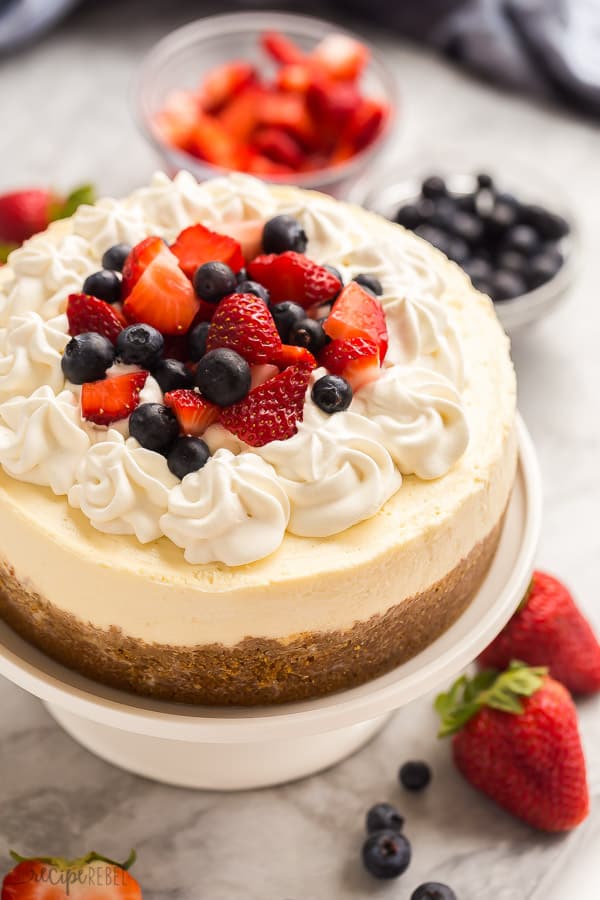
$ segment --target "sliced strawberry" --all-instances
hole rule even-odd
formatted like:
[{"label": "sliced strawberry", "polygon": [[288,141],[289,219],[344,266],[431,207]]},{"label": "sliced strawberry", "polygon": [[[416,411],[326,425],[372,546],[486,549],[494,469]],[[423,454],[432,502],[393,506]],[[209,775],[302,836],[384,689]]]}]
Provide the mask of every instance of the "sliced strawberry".
[{"label": "sliced strawberry", "polygon": [[69,295],[66,312],[69,324],[69,335],[74,336],[88,332],[96,332],[106,337],[114,344],[126,324],[124,318],[115,308],[104,301],[83,293]]},{"label": "sliced strawberry", "polygon": [[244,171],[260,177],[270,178],[285,179],[294,174],[294,170],[288,166],[280,163],[277,163],[262,154],[253,151],[248,157],[244,166]]},{"label": "sliced strawberry", "polygon": [[190,153],[216,166],[228,169],[239,169],[243,158],[242,150],[235,138],[216,117],[199,112],[197,117],[197,121],[190,142]]},{"label": "sliced strawberry", "polygon": [[342,286],[340,280],[324,267],[319,265],[304,255],[293,251],[288,251],[281,254],[262,255],[254,259],[248,266],[248,271],[251,278],[265,286],[270,292],[272,302],[277,303],[288,300],[296,302],[305,308],[328,301],[340,291]]},{"label": "sliced strawberry", "polygon": [[265,93],[258,111],[258,119],[260,124],[267,127],[274,127],[286,131],[307,147],[318,146],[319,137],[303,96],[299,94],[280,92]]},{"label": "sliced strawberry", "polygon": [[349,142],[353,149],[353,155],[367,147],[379,134],[389,113],[389,109],[385,104],[366,98],[362,98],[356,107],[350,120],[347,125],[343,138]]},{"label": "sliced strawberry", "polygon": [[124,374],[99,381],[86,383],[82,386],[81,399],[81,409],[83,418],[99,425],[107,425],[127,417],[139,405],[139,396],[148,376],[148,372],[143,371]]},{"label": "sliced strawberry", "polygon": [[[237,222],[226,222],[221,225],[215,226],[215,230],[219,233],[225,234],[237,241],[241,248],[244,260],[252,260],[262,251],[262,236],[266,219],[249,219]],[[214,305],[212,305],[212,310],[214,313]]]},{"label": "sliced strawberry", "polygon": [[317,367],[317,362],[313,354],[307,348],[293,345],[289,345],[283,344],[280,351],[275,361],[280,368],[284,369],[291,365],[312,370]]},{"label": "sliced strawberry", "polygon": [[328,369],[332,374],[341,375],[350,383],[355,392],[363,386],[379,377],[380,371],[380,364],[378,348],[374,341],[360,337],[353,337],[346,339],[337,339],[330,342],[319,354],[319,363]]},{"label": "sliced strawberry", "polygon": [[385,360],[388,344],[388,336],[384,310],[380,301],[357,283],[352,281],[340,292],[324,324],[324,330],[331,338],[338,339],[360,337],[371,339],[377,344],[381,361]]},{"label": "sliced strawberry", "polygon": [[205,75],[201,83],[199,95],[202,108],[205,112],[216,113],[227,104],[247,86],[256,81],[257,75],[255,67],[247,61],[232,61],[214,67]]},{"label": "sliced strawberry", "polygon": [[235,351],[244,357],[249,364],[268,363],[275,361],[281,347],[281,340],[272,316],[263,300],[252,294],[233,294],[221,300],[216,308],[207,337],[206,347],[207,351],[219,348],[227,348]]},{"label": "sliced strawberry", "polygon": [[180,269],[176,259],[171,253],[159,255],[146,269],[126,299],[123,308],[126,318],[131,322],[143,322],[153,326],[166,335],[182,334],[188,330],[198,311],[199,303],[190,281]]},{"label": "sliced strawberry", "polygon": [[251,384],[250,391],[279,374],[279,369],[276,365],[268,364],[260,364],[251,366]]},{"label": "sliced strawberry", "polygon": [[331,78],[342,81],[353,81],[359,78],[369,59],[370,54],[368,48],[362,43],[347,35],[339,33],[331,33],[323,38],[310,55],[311,62],[315,62],[324,69]]},{"label": "sliced strawberry", "polygon": [[165,243],[161,238],[154,236],[149,236],[132,248],[123,266],[123,276],[122,287],[123,297],[126,297],[130,292],[150,263],[159,255],[169,251]]},{"label": "sliced strawberry", "polygon": [[207,262],[217,261],[225,263],[237,273],[244,265],[244,257],[239,242],[228,236],[212,231],[200,224],[196,224],[187,228],[182,231],[171,248],[172,253],[178,258],[180,267],[190,279],[198,267]]},{"label": "sliced strawberry", "polygon": [[263,34],[261,40],[262,45],[266,52],[277,62],[287,65],[305,62],[306,56],[302,50],[289,38],[277,31],[270,31]]},{"label": "sliced strawberry", "polygon": [[191,91],[179,90],[173,92],[168,95],[165,106],[155,117],[153,121],[153,129],[163,141],[185,151],[190,149],[198,115],[198,100]]},{"label": "sliced strawberry", "polygon": [[360,93],[354,84],[342,82],[337,82],[324,78],[313,80],[307,92],[306,101],[308,110],[318,123],[321,134],[324,130],[334,138],[345,128],[351,120],[357,107],[361,101]]},{"label": "sliced strawberry", "polygon": [[285,92],[304,93],[308,90],[312,80],[313,74],[309,66],[302,63],[293,63],[282,66],[277,73],[275,79],[275,84],[278,89]]},{"label": "sliced strawberry", "polygon": [[299,144],[292,136],[282,129],[274,127],[259,129],[253,140],[253,146],[262,154],[275,162],[289,166],[293,169],[298,169],[302,164],[305,157],[305,153]]},{"label": "sliced strawberry", "polygon": [[260,104],[265,93],[263,89],[251,83],[231,100],[219,115],[217,120],[238,145],[248,143],[259,119]]},{"label": "sliced strawberry", "polygon": [[310,377],[310,369],[291,366],[281,373],[253,390],[241,401],[221,410],[220,421],[227,429],[251,446],[259,447],[275,440],[285,440],[296,433],[298,422],[302,421],[305,396]]},{"label": "sliced strawberry", "polygon": [[164,403],[173,410],[178,420],[183,435],[201,436],[207,428],[217,420],[219,415],[219,408],[208,401],[196,391],[189,389],[179,389],[165,394]]}]

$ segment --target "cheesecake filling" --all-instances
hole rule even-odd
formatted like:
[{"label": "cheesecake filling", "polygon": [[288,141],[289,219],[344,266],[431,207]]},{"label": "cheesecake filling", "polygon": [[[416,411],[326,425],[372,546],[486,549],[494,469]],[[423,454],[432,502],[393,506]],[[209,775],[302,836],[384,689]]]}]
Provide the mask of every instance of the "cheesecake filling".
[{"label": "cheesecake filling", "polygon": [[[11,255],[6,290],[0,297],[0,465],[12,478],[49,487],[82,512],[94,528],[108,534],[133,535],[143,544],[164,536],[182,549],[188,564],[219,562],[235,567],[261,560],[279,548],[286,533],[313,538],[332,536],[374,516],[401,489],[406,475],[429,481],[446,475],[466,451],[469,440],[468,412],[464,397],[469,385],[459,339],[442,296],[447,288],[443,277],[428,261],[429,248],[398,229],[373,236],[362,218],[348,216],[348,208],[314,193],[301,203],[296,193],[278,192],[247,176],[236,175],[199,185],[185,172],[172,181],[162,174],[123,201],[105,200],[95,206],[81,207],[72,220],[73,232],[57,240],[50,233],[36,237]],[[172,241],[181,230],[196,221],[226,232],[228,223],[267,218],[286,212],[299,219],[309,238],[308,254],[318,262],[336,266],[346,282],[359,273],[373,274],[381,281],[390,345],[381,376],[356,393],[348,410],[327,417],[311,400],[309,385],[303,419],[294,437],[252,449],[216,424],[205,435],[213,455],[204,467],[178,482],[160,455],[144,449],[128,434],[126,420],[109,429],[94,426],[80,418],[78,389],[64,380],[59,359],[69,338],[65,307],[69,293],[79,291],[85,277],[98,269],[103,252],[118,241],[134,244],[151,233]],[[141,401],[162,400],[158,384],[149,377]]]}]

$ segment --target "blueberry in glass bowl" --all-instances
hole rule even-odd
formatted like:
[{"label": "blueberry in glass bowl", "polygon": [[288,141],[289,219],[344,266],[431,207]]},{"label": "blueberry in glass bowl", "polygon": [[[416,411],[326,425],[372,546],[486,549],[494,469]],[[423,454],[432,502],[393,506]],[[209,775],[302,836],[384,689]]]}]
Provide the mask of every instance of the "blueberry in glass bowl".
[{"label": "blueberry in glass bowl", "polygon": [[351,199],[397,222],[438,248],[463,269],[477,289],[491,297],[501,321],[507,331],[513,332],[536,321],[549,312],[564,298],[574,272],[578,246],[578,237],[575,219],[557,186],[546,183],[538,173],[533,174],[522,168],[502,172],[474,166],[468,171],[454,163],[454,168],[446,168],[433,162],[428,169],[422,168],[404,178],[388,173],[376,183],[364,181],[356,186]]}]

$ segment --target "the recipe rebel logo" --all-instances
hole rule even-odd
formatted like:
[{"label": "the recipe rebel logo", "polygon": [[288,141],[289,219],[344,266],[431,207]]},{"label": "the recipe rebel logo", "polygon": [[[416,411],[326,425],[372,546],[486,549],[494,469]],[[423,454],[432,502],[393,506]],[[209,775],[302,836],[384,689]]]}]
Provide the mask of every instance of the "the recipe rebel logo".
[{"label": "the recipe rebel logo", "polygon": [[93,852],[81,858],[72,860],[50,857],[25,858],[11,852],[16,864],[4,878],[0,900],[45,900],[50,897],[54,900],[104,900],[143,900],[142,892],[138,883],[127,870],[135,860],[136,856],[133,850],[128,859],[121,864]]}]

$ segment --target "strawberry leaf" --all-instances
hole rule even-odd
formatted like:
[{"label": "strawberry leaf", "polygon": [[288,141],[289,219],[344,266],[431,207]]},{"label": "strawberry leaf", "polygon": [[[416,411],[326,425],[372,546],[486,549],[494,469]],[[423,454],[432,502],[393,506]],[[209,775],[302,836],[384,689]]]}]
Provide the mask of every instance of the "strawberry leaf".
[{"label": "strawberry leaf", "polygon": [[482,671],[470,679],[463,675],[453,685],[448,692],[440,694],[436,699],[434,706],[441,719],[438,737],[445,737],[456,733],[483,708],[487,707],[513,714],[519,714],[523,712],[522,698],[531,696],[539,689],[548,670],[544,667],[529,667],[523,663],[513,660],[506,671],[500,673],[492,669]]},{"label": "strawberry leaf", "polygon": [[6,263],[9,255],[13,250],[17,249],[19,245],[16,243],[4,243],[0,242],[0,265]]},{"label": "strawberry leaf", "polygon": [[80,205],[85,204],[91,205],[95,203],[96,195],[93,185],[89,184],[78,187],[74,190],[65,198],[51,203],[49,211],[49,220],[52,221],[72,216]]}]

